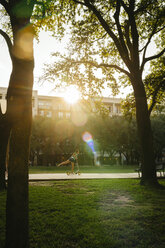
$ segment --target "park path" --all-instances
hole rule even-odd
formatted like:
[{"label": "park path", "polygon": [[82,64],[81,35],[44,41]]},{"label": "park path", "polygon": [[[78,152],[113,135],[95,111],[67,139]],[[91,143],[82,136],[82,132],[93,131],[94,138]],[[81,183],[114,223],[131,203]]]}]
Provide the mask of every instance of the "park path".
[{"label": "park path", "polygon": [[29,181],[33,181],[50,180],[61,180],[78,179],[102,179],[119,178],[138,178],[138,174],[136,173],[82,173],[79,175],[76,174],[72,175],[73,174],[68,175],[65,173],[43,173],[41,174],[29,174]]}]

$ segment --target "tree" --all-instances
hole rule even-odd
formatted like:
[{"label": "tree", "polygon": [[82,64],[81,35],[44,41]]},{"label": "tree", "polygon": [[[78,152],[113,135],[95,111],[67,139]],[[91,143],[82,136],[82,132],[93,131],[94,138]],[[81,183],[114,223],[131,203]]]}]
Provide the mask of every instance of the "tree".
[{"label": "tree", "polygon": [[149,111],[150,115],[152,111],[153,110],[165,100],[165,57],[163,56],[158,59],[151,62],[151,73],[147,75],[147,76],[144,81],[145,86],[146,90],[147,97],[149,100]]},{"label": "tree", "polygon": [[0,1],[10,18],[10,22],[12,30],[13,42],[6,33],[1,32],[7,43],[12,63],[12,69],[7,96],[7,112],[1,122],[3,121],[4,125],[1,131],[3,134],[2,146],[4,149],[4,154],[10,136],[9,158],[8,175],[7,201],[6,206],[6,247],[28,247],[28,167],[29,143],[31,124],[31,103],[33,80],[33,70],[34,66],[33,55],[33,28],[30,24],[30,19],[34,5],[31,1],[28,5],[26,1]]},{"label": "tree", "polygon": [[[29,143],[31,124],[31,100],[33,81],[33,69],[34,65],[33,56],[33,28],[30,24],[30,19],[34,5],[31,1],[28,5],[26,1],[0,1],[3,6],[10,17],[10,23],[12,28],[13,42],[6,33],[1,33],[7,42],[12,62],[12,69],[7,96],[7,112],[4,121],[5,125],[1,132],[4,133],[3,137],[6,146],[10,137],[9,159],[8,174],[7,203],[6,206],[6,247],[28,247],[28,167]],[[2,147],[6,148],[3,143]]]},{"label": "tree", "polygon": [[[0,141],[0,158],[2,159],[1,164],[2,173],[0,177],[1,181],[1,188],[4,188],[4,171],[7,146],[9,142],[9,155],[8,178],[6,214],[6,248],[13,247],[29,247],[28,240],[28,166],[29,150],[31,127],[32,113],[32,98],[33,76],[34,63],[33,52],[33,48],[34,28],[30,19],[35,19],[35,15],[40,20],[39,24],[41,24],[43,15],[41,14],[45,12],[45,5],[51,1],[45,1],[41,2],[37,1],[19,0],[0,0],[0,5],[3,7],[3,11],[6,19],[8,17],[6,25],[10,29],[10,34],[1,29],[0,32],[7,44],[12,63],[12,68],[7,95],[7,111],[5,115],[0,114],[0,130],[2,139]],[[38,27],[36,22],[35,23],[36,31]]]},{"label": "tree", "polygon": [[32,127],[31,148],[30,152],[31,150],[32,165],[34,156],[38,159],[40,153],[44,158],[45,165],[46,164],[50,163],[50,159],[51,157],[57,160],[60,154],[61,157],[63,153],[64,154],[72,154],[76,146],[75,137],[81,137],[81,135],[77,129],[70,120],[57,120],[45,117],[41,117],[39,116],[33,119]]},{"label": "tree", "polygon": [[97,116],[93,116],[89,118],[88,125],[88,130],[93,134],[94,140],[97,140],[97,144],[99,145],[98,150],[102,152],[103,155],[105,151],[107,153],[108,153],[111,158],[115,157],[117,153],[118,155],[119,153],[119,160],[120,160],[122,154],[125,158],[128,165],[129,164],[137,163],[139,158],[139,148],[137,145],[137,132],[136,127],[135,120],[128,121],[127,119],[122,116],[107,117]]},{"label": "tree", "polygon": [[[135,100],[136,112],[136,118],[140,144],[142,161],[142,173],[141,184],[156,185],[158,184],[156,176],[153,145],[153,137],[151,127],[150,115],[145,87],[145,83],[143,77],[144,70],[147,63],[162,56],[165,51],[163,38],[165,29],[164,20],[164,15],[165,7],[162,1],[144,0],[139,1],[133,0],[100,1],[94,0],[73,0],[65,13],[65,17],[69,19],[72,30],[72,37],[70,47],[75,44],[74,54],[67,56],[63,55],[62,60],[48,68],[45,76],[50,79],[53,77],[53,74],[67,83],[70,82],[78,84],[83,91],[86,89],[85,82],[88,84],[88,92],[93,93],[95,86],[95,82],[97,82],[97,89],[103,87],[103,83],[109,78],[109,84],[117,86],[116,81],[113,75],[115,70],[123,74],[125,79],[132,85]],[[150,56],[147,52],[150,44],[155,38],[159,48],[156,53]],[[99,79],[96,75],[94,68],[102,68],[103,80]],[[80,69],[80,65],[84,64],[84,67]],[[155,80],[151,85],[155,86]],[[74,4],[74,12],[72,7]]]}]

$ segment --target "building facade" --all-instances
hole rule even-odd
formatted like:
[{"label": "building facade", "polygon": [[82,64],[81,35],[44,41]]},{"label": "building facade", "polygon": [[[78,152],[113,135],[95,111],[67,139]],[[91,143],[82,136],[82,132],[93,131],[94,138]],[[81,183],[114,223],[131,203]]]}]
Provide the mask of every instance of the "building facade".
[{"label": "building facade", "polygon": [[[96,113],[96,114],[102,111],[106,110],[106,112],[109,116],[122,115],[122,110],[121,106],[123,98],[108,97],[96,98],[92,98],[88,100],[83,100],[79,101],[75,104],[70,104],[65,101],[63,97],[53,96],[47,96],[39,95],[37,90],[33,90],[32,101],[32,111],[33,117],[38,116],[44,116],[49,118],[62,119],[70,119],[74,114],[83,112],[90,113]],[[0,106],[3,114],[6,110],[6,98],[7,88],[3,87],[0,87]],[[165,114],[165,105],[164,101],[160,103],[162,104],[157,105],[152,114]]]},{"label": "building facade", "polygon": [[[117,115],[121,115],[121,103],[122,99],[120,98],[112,98],[108,97],[98,98],[90,98],[92,99],[86,101],[82,100],[79,101],[75,104],[70,104],[65,101],[63,97],[53,96],[43,96],[38,94],[38,91],[34,90],[33,92],[32,101],[32,111],[33,117],[37,116],[41,116],[50,118],[61,119],[69,119],[73,117],[75,115],[79,113],[79,115],[82,113],[97,113],[104,108],[107,112],[109,116]],[[6,109],[6,96],[7,88],[1,87],[0,88],[0,100],[2,112],[5,113]]]}]

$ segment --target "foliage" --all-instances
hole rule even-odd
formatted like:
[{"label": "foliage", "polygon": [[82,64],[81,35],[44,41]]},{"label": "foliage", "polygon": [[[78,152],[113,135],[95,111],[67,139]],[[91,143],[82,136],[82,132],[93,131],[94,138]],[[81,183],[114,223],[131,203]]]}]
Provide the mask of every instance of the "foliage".
[{"label": "foliage", "polygon": [[33,125],[31,143],[31,159],[34,160],[34,154],[45,154],[46,157],[50,154],[56,157],[60,154],[66,154],[66,156],[72,153],[77,145],[79,146],[82,155],[79,157],[86,156],[92,154],[92,152],[89,148],[87,144],[82,141],[82,136],[83,132],[87,131],[91,133],[93,138],[94,142],[95,151],[100,153],[102,158],[106,152],[113,162],[113,159],[116,158],[116,154],[121,154],[127,159],[127,164],[134,163],[138,163],[139,155],[135,121],[129,122],[122,117],[112,117],[114,118],[89,115],[87,123],[82,127],[77,127],[73,125],[71,121],[62,120],[58,121],[52,120],[48,118],[37,118],[33,120]]},{"label": "foliage", "polygon": [[133,95],[134,94],[129,93],[131,94],[128,94],[126,98],[122,101],[122,108],[123,114],[126,118],[131,119],[136,116],[136,108],[135,99]]},{"label": "foliage", "polygon": [[[165,58],[163,55],[162,57],[158,59],[151,62],[151,73],[148,74],[145,78],[144,82],[148,103],[149,113],[153,112],[153,114],[156,112],[160,114],[160,113],[164,111],[164,107],[163,107],[165,99]],[[135,115],[136,106],[135,105],[135,99],[133,95],[134,94],[129,94],[123,102],[122,107],[124,115],[130,118]]]},{"label": "foliage", "polygon": [[[155,58],[154,56],[146,57],[149,45],[156,36],[155,42],[163,47],[164,18],[164,6],[161,1],[154,1],[150,0],[146,1],[131,1],[127,2],[121,1],[72,1],[61,1],[61,7],[65,16],[65,22],[68,23],[67,31],[70,35],[70,40],[66,54],[54,53],[55,63],[47,65],[42,80],[57,81],[55,88],[61,85],[74,84],[78,85],[82,95],[91,95],[100,94],[105,87],[111,87],[114,94],[117,94],[119,88],[122,84],[126,85],[130,84],[131,74],[131,63],[135,63],[136,47],[135,40],[136,32],[138,32],[138,49],[139,57],[143,57],[140,68],[142,74],[147,62]],[[157,85],[156,81],[149,82],[155,92]],[[116,79],[116,71],[122,75],[119,80]],[[133,24],[134,20],[136,23],[137,31]],[[161,53],[157,52],[157,54],[162,55],[164,51],[164,48]],[[131,12],[135,16],[131,19]],[[58,84],[58,79],[61,82]],[[147,78],[146,83],[147,86]]]},{"label": "foliage", "polygon": [[[122,156],[126,159],[126,164],[138,164],[140,159],[140,151],[135,118],[128,119],[123,116],[107,117],[103,117],[96,115],[89,115],[87,123],[82,127],[77,127],[69,120],[61,120],[59,121],[48,118],[38,117],[33,120],[32,136],[31,141],[31,159],[33,163],[35,153],[38,157],[41,153],[48,159],[44,162],[46,166],[49,164],[48,158],[50,155],[54,157],[56,161],[61,159],[62,153],[67,158],[74,150],[77,145],[80,150],[80,164],[82,163],[83,157],[92,156],[92,152],[89,148],[87,144],[83,142],[82,137],[83,132],[87,131],[91,133],[94,141],[94,147],[96,152],[100,153],[102,158],[106,153],[110,159],[107,163],[110,164],[116,163],[114,159],[118,157],[120,165],[122,162]],[[154,145],[155,159],[162,158],[162,151],[165,146],[164,139],[165,141],[164,132],[165,119],[164,115],[156,115],[151,117],[154,140]]]},{"label": "foliage", "polygon": [[151,66],[151,73],[146,77],[144,82],[145,84],[147,95],[147,97],[149,101],[149,108],[150,114],[153,109],[154,109],[155,105],[157,106],[161,105],[162,102],[165,101],[165,57],[162,57],[155,61],[152,61]]},{"label": "foliage", "polygon": [[[36,117],[33,121],[32,131],[31,146],[31,158],[33,162],[35,155],[39,156],[39,154],[44,154],[49,155],[60,154],[64,153],[64,151],[69,154],[74,151],[73,150],[73,144],[68,143],[69,138],[73,135],[73,128],[70,123],[66,121],[56,122],[53,120],[49,118],[40,117]],[[73,138],[71,142],[74,142]]]},{"label": "foliage", "polygon": [[163,150],[165,147],[165,128],[164,130],[165,122],[165,115],[156,115],[154,116],[153,116],[151,120],[152,120],[152,125],[154,140],[154,147],[155,155],[155,159],[159,161],[160,159],[161,161],[162,157]]},{"label": "foliage", "polygon": [[[33,4],[33,11],[31,15],[30,20],[31,24],[33,24],[34,31],[36,39],[38,39],[38,35],[41,30],[48,30],[53,28],[57,21],[57,18],[55,18],[55,11],[54,14],[54,18],[52,18],[52,16],[50,13],[52,6],[52,2],[55,2],[51,0],[42,0],[40,1],[33,1],[32,6]],[[1,21],[0,26],[3,31],[13,40],[13,37],[11,24],[9,16],[5,8],[5,4],[4,7],[2,2],[0,11]],[[23,14],[25,11],[23,12],[23,8],[22,11]],[[1,0],[0,2],[1,4]]]},{"label": "foliage", "polygon": [[97,149],[95,150],[101,151],[102,154],[107,153],[111,159],[117,157],[115,156],[119,156],[119,163],[122,163],[121,159],[121,155],[123,155],[126,160],[127,165],[128,164],[133,163],[138,163],[139,155],[139,151],[137,139],[137,132],[135,120],[132,120],[132,122],[127,121],[124,117],[118,116],[114,116],[116,117],[110,117],[102,118],[92,117],[88,124],[91,132],[99,145]]}]

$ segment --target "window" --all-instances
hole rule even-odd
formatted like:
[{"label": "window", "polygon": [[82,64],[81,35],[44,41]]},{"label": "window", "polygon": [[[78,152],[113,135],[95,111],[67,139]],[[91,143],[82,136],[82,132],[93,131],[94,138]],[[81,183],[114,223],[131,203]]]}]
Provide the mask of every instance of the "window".
[{"label": "window", "polygon": [[32,106],[34,109],[35,105],[35,99],[33,97],[32,102]]},{"label": "window", "polygon": [[42,110],[40,110],[39,113],[40,116],[44,116],[44,111]]},{"label": "window", "polygon": [[59,103],[58,107],[60,109],[58,110],[63,110],[64,108],[63,104]]},{"label": "window", "polygon": [[113,106],[111,105],[109,105],[109,112],[112,113],[113,111]]},{"label": "window", "polygon": [[66,114],[66,119],[69,119],[71,115],[68,111]]},{"label": "window", "polygon": [[66,104],[65,109],[68,111],[70,111],[70,107],[71,109],[70,104]]},{"label": "window", "polygon": [[116,113],[119,114],[120,112],[120,105],[118,104],[116,104]]},{"label": "window", "polygon": [[61,119],[63,118],[63,112],[58,112],[58,116],[60,120]]},{"label": "window", "polygon": [[39,106],[44,106],[44,102],[40,101],[39,100],[39,104],[38,102]]},{"label": "window", "polygon": [[39,101],[38,105],[39,103],[39,107],[46,109],[50,109],[51,105],[51,103],[52,102],[48,101],[42,100],[44,101]]},{"label": "window", "polygon": [[47,117],[51,118],[52,116],[52,112],[50,111],[48,111],[46,115]]}]

